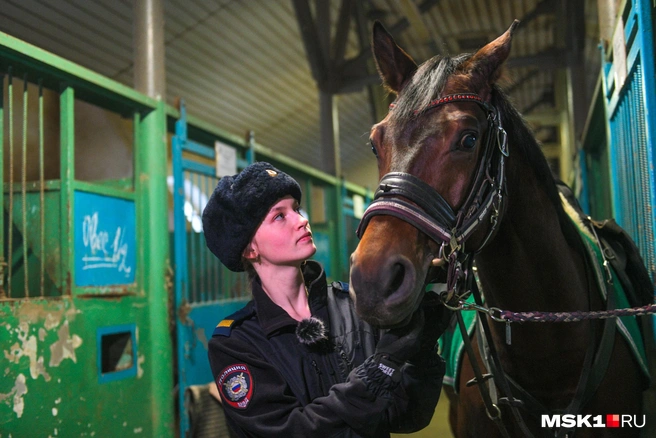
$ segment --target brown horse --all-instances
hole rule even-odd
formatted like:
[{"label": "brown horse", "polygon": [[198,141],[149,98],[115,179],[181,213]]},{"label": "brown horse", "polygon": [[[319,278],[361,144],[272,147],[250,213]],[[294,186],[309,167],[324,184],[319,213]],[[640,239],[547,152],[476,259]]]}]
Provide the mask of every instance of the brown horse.
[{"label": "brown horse", "polygon": [[[452,57],[434,57],[418,67],[378,22],[374,27],[372,48],[379,72],[386,87],[398,96],[386,117],[372,128],[370,137],[381,177],[377,198],[363,218],[360,243],[351,258],[351,289],[359,314],[371,323],[385,328],[401,324],[419,307],[431,266],[446,264],[451,289],[462,289],[462,278],[472,275],[469,261],[473,255],[487,306],[516,311],[581,311],[605,309],[598,283],[587,269],[584,242],[563,207],[547,161],[529,128],[496,83],[509,52],[516,21],[505,33],[476,52]],[[613,331],[607,365],[580,404],[572,403],[582,387],[594,380],[590,375],[589,346],[598,346],[606,326],[601,322],[513,324],[511,346],[506,343],[504,325],[490,320],[490,332],[503,373],[526,392],[512,394],[524,402],[513,413],[509,403],[500,406],[501,418],[509,436],[571,436],[572,430],[543,427],[540,412],[533,412],[525,394],[552,415],[566,413],[604,416],[615,413],[634,415],[642,422],[641,395],[644,383],[626,341]],[[487,437],[504,435],[488,417],[477,385],[465,386],[474,376],[471,362],[465,356],[451,404],[451,426],[456,436]],[[580,428],[575,431],[577,436],[635,436],[640,428]],[[472,339],[480,368],[484,369],[476,337]]]}]

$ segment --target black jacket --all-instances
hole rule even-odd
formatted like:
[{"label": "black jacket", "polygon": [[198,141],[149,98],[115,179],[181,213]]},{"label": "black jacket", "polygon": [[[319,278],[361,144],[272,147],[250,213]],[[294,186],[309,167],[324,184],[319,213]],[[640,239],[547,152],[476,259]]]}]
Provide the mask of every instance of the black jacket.
[{"label": "black jacket", "polygon": [[317,262],[306,262],[304,276],[309,293],[309,304],[312,315],[324,322],[329,339],[310,346],[300,343],[295,332],[298,323],[270,300],[257,280],[253,281],[253,299],[244,309],[220,322],[209,344],[209,359],[229,423],[239,436],[294,437],[324,437],[389,436],[389,432],[412,432],[423,428],[430,422],[439,397],[445,365],[440,358],[427,367],[421,368],[407,363],[391,377],[383,372],[379,363],[372,357],[379,332],[357,317],[348,293],[337,283],[327,287],[324,272]]}]

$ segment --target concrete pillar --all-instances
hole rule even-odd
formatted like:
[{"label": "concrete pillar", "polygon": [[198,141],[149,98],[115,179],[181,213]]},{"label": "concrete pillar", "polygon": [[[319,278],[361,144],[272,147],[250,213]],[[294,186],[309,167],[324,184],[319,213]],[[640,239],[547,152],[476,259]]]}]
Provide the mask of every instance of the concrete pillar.
[{"label": "concrete pillar", "polygon": [[338,97],[330,92],[323,91],[319,91],[320,95],[320,119],[322,170],[332,175],[341,176],[340,148],[339,137]]},{"label": "concrete pillar", "polygon": [[164,31],[163,0],[134,0],[133,44],[134,48],[134,88],[150,97],[166,101],[165,67]]}]

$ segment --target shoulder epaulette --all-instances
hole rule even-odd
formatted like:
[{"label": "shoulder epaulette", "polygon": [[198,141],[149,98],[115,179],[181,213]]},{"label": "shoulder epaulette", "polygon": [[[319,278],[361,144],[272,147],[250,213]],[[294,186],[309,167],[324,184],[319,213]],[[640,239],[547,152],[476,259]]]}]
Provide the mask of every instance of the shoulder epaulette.
[{"label": "shoulder epaulette", "polygon": [[335,281],[333,282],[332,283],[332,287],[335,289],[340,290],[347,293],[349,292],[349,283],[340,281]]},{"label": "shoulder epaulette", "polygon": [[230,336],[233,327],[251,316],[255,313],[254,307],[251,302],[241,309],[235,312],[218,323],[213,332],[211,337],[220,336]]}]

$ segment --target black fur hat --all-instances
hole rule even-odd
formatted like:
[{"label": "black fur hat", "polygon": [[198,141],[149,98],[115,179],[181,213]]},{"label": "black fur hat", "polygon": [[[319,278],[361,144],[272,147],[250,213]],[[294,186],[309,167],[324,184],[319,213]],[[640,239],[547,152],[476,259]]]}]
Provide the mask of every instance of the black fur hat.
[{"label": "black fur hat", "polygon": [[255,162],[236,175],[223,177],[218,183],[203,211],[202,220],[207,247],[230,271],[239,272],[244,270],[241,259],[244,250],[271,207],[283,197],[290,195],[300,203],[301,199],[301,189],[298,183],[290,176],[265,162]]}]

